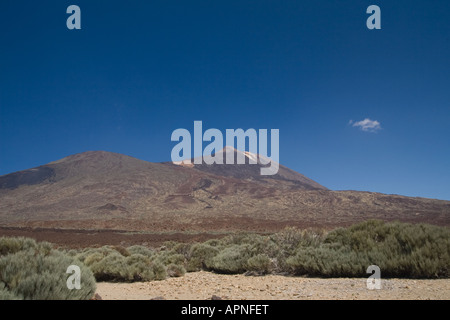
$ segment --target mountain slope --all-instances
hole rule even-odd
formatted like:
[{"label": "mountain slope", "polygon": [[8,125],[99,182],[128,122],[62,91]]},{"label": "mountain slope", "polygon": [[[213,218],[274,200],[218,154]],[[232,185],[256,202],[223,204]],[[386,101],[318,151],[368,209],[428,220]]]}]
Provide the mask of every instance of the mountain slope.
[{"label": "mountain slope", "polygon": [[36,168],[0,176],[0,225],[14,227],[28,227],[165,231],[193,230],[198,231],[235,230],[273,231],[289,225],[331,227],[374,218],[450,225],[450,201],[445,201],[366,192],[346,191],[331,191],[298,173],[280,165],[279,175],[271,176],[260,176],[258,165],[178,165],[170,163],[151,163],[120,154],[98,151],[92,151],[74,155]]}]

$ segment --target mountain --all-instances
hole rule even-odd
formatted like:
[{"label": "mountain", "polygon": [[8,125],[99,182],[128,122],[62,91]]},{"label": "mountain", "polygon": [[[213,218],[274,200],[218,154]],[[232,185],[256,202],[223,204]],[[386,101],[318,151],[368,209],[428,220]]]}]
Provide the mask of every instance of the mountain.
[{"label": "mountain", "polygon": [[[207,232],[238,230],[274,231],[287,226],[307,227],[312,226],[331,228],[373,218],[450,225],[450,202],[446,201],[367,192],[347,191],[331,191],[310,179],[281,165],[277,174],[272,176],[261,176],[259,170],[262,164],[216,165],[177,163],[151,163],[120,154],[100,151],[91,151],[73,155],[39,167],[0,176],[0,227],[20,227],[89,230],[116,230],[166,232],[183,231]],[[246,159],[260,156],[246,153]],[[236,155],[241,151],[232,150]]]}]

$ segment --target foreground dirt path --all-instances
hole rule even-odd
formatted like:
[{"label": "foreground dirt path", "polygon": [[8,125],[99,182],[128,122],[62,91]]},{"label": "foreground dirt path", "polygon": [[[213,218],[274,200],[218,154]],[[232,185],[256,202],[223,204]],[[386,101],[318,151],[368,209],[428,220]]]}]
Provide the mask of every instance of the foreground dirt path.
[{"label": "foreground dirt path", "polygon": [[272,275],[260,277],[256,277],[240,275],[222,275],[206,272],[196,272],[188,273],[183,277],[143,283],[97,283],[97,293],[105,300],[129,299],[134,300],[147,300],[159,297],[169,300],[206,300],[215,295],[224,299],[247,300],[305,300],[330,299],[337,300],[360,299],[381,299],[386,300],[397,299],[450,299],[450,279],[430,280],[388,279],[382,280],[382,290],[368,290],[366,286],[366,279],[348,278],[319,279],[315,278],[288,277]]}]

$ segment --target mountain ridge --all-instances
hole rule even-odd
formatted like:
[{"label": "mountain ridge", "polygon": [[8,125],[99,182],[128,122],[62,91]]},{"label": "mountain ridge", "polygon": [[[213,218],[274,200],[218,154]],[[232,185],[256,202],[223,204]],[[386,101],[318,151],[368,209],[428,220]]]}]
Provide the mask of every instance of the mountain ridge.
[{"label": "mountain ridge", "polygon": [[181,166],[170,162],[152,163],[121,154],[102,151],[89,151],[72,155],[41,166],[0,176],[0,225],[10,227],[81,229],[164,231],[192,230],[196,231],[233,230],[274,231],[287,226],[309,226],[330,227],[350,224],[369,219],[397,220],[411,222],[425,222],[450,226],[450,201],[427,199],[358,191],[333,191],[294,171],[281,165],[277,176],[260,176],[258,164],[228,165],[207,165]]}]

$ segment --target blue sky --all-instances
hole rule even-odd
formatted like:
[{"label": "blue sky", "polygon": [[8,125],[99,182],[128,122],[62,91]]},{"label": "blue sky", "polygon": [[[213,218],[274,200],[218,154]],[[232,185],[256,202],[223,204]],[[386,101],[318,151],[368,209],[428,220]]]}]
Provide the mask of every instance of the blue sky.
[{"label": "blue sky", "polygon": [[[85,1],[41,1],[1,0],[0,6],[0,174],[31,168],[72,154],[89,150],[104,150],[126,154],[148,161],[169,161],[174,142],[169,141],[172,131],[178,128],[193,130],[193,120],[202,120],[204,129],[251,128],[280,129],[280,162],[331,189],[340,190],[363,190],[450,200],[450,1],[384,1],[380,0],[316,1],[219,0]],[[368,30],[366,9],[372,3],[381,7],[382,30]],[[81,8],[81,30],[68,30],[66,8],[74,3]],[[378,121],[381,129],[370,132],[352,125],[367,118]]]}]

